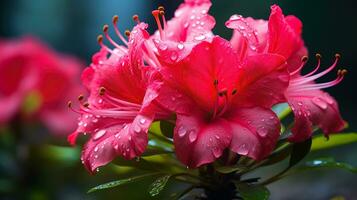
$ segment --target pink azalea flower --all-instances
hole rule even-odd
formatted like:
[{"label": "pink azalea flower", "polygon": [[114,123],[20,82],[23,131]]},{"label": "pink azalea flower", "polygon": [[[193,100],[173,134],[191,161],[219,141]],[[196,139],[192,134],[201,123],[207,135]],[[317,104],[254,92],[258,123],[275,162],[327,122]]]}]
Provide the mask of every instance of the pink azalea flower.
[{"label": "pink azalea flower", "polygon": [[63,98],[72,98],[76,93],[80,92],[81,88],[77,80],[81,64],[77,59],[68,56],[60,55],[52,51],[39,41],[31,37],[27,37],[16,40],[5,40],[0,42],[0,48],[1,52],[0,59],[0,103],[2,110],[0,117],[0,122],[3,123],[9,122],[16,114],[20,113],[25,99],[30,95],[35,95],[39,104],[38,108],[30,113],[25,113],[30,117],[43,122],[55,133],[63,134],[74,128],[75,124],[73,122],[76,116],[72,113],[67,112]]},{"label": "pink azalea flower", "polygon": [[[90,92],[88,102],[81,102],[80,109],[78,111],[81,115],[77,130],[68,138],[70,143],[74,144],[78,134],[81,133],[90,134],[90,138],[86,144],[82,153],[82,160],[87,169],[92,172],[99,167],[105,165],[118,156],[129,159],[139,156],[145,151],[148,141],[148,130],[153,120],[167,115],[155,102],[161,83],[158,74],[151,67],[144,64],[143,57],[146,57],[141,50],[149,35],[146,31],[147,25],[143,23],[139,23],[133,29],[130,34],[129,41],[126,41],[117,29],[116,23],[119,19],[115,16],[113,19],[114,27],[119,37],[127,47],[118,45],[108,34],[108,26],[104,26],[104,33],[107,38],[115,48],[111,49],[107,46],[103,44],[103,38],[99,36],[99,42],[102,48],[98,53],[94,55],[92,64],[83,71],[82,78],[83,82]],[[79,97],[81,101],[83,97]]]},{"label": "pink azalea flower", "polygon": [[159,102],[177,113],[177,119],[174,134],[175,150],[178,158],[189,167],[198,167],[204,164],[212,162],[221,156],[223,151],[227,148],[241,155],[245,155],[258,160],[270,154],[274,147],[280,132],[280,124],[278,118],[270,109],[272,105],[282,101],[284,97],[284,92],[288,84],[289,77],[286,69],[284,57],[271,54],[264,54],[248,56],[244,61],[240,62],[237,55],[228,41],[216,36],[210,42],[204,41],[195,46],[187,57],[181,61],[176,63],[163,65],[160,71],[166,80],[161,92],[167,94],[158,97]]},{"label": "pink azalea flower", "polygon": [[234,33],[231,42],[233,46],[239,53],[241,59],[248,55],[258,54],[266,52],[279,54],[285,57],[287,62],[291,78],[289,86],[285,94],[286,100],[290,105],[295,115],[295,123],[292,129],[292,134],[291,141],[301,141],[311,137],[313,125],[318,125],[324,132],[327,136],[329,133],[341,131],[345,124],[340,115],[336,101],[329,95],[319,89],[327,88],[335,85],[342,81],[345,71],[340,71],[336,80],[326,83],[317,84],[312,82],[329,72],[336,66],[339,56],[337,56],[334,64],[323,72],[316,74],[320,66],[320,57],[318,54],[318,66],[311,73],[304,75],[300,75],[301,70],[304,66],[306,61],[303,57],[307,55],[307,50],[301,37],[302,28],[302,24],[300,20],[294,16],[284,17],[281,8],[273,4],[269,21],[261,20],[255,20],[251,18],[243,18],[242,16],[234,15],[226,23],[226,27],[234,29]]}]

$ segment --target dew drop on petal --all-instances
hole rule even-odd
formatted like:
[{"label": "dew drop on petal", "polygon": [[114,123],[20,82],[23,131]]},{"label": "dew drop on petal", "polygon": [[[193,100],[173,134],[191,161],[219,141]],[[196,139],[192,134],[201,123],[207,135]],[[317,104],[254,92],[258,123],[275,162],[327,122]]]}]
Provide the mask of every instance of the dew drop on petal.
[{"label": "dew drop on petal", "polygon": [[98,150],[98,146],[96,146],[94,150],[94,152],[97,152]]},{"label": "dew drop on petal", "polygon": [[178,50],[179,49],[180,50],[184,49],[184,44],[180,43],[177,45]]},{"label": "dew drop on petal", "polygon": [[322,109],[325,109],[323,110],[327,109],[327,105],[326,102],[325,102],[318,97],[314,97],[312,100],[312,101],[314,104]]},{"label": "dew drop on petal", "polygon": [[249,152],[247,145],[244,143],[240,145],[238,149],[237,153],[243,155],[247,155]]},{"label": "dew drop on petal", "polygon": [[170,58],[172,61],[176,61],[178,57],[176,52],[173,52],[170,57]]},{"label": "dew drop on petal", "polygon": [[191,143],[195,141],[196,141],[197,137],[197,132],[195,130],[191,130],[189,134],[189,140]]},{"label": "dew drop on petal", "polygon": [[213,148],[212,152],[213,150],[213,154],[215,158],[219,158],[221,156],[221,152],[219,148],[215,147],[216,148]]},{"label": "dew drop on petal", "polygon": [[136,133],[140,133],[141,131],[141,127],[139,125],[135,125],[134,128],[134,130]]},{"label": "dew drop on petal", "polygon": [[258,134],[262,137],[263,137],[267,136],[268,132],[268,131],[265,127],[261,127],[261,128],[257,130]]},{"label": "dew drop on petal", "polygon": [[142,118],[139,120],[140,124],[145,124],[146,120],[145,118]]},{"label": "dew drop on petal", "polygon": [[198,41],[201,41],[205,39],[207,37],[204,35],[197,35],[199,36],[195,36],[194,39]]},{"label": "dew drop on petal", "polygon": [[186,135],[187,131],[182,125],[180,128],[179,126],[178,133],[179,137],[184,137]]},{"label": "dew drop on petal", "polygon": [[96,140],[102,137],[106,134],[106,130],[101,130],[99,131],[94,135],[93,140]]}]

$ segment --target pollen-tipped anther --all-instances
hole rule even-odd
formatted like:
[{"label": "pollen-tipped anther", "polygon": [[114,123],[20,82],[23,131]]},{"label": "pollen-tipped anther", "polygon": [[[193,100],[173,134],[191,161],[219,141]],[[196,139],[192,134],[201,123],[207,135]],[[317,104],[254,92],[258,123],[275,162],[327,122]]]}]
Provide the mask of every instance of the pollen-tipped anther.
[{"label": "pollen-tipped anther", "polygon": [[83,103],[83,106],[87,108],[88,106],[89,108],[89,104],[90,103],[87,102]]},{"label": "pollen-tipped anther", "polygon": [[106,90],[104,87],[100,87],[99,92],[99,93],[101,96],[105,94]]},{"label": "pollen-tipped anther", "polygon": [[302,62],[307,62],[308,58],[308,56],[303,56],[301,59]]},{"label": "pollen-tipped anther", "polygon": [[78,100],[81,101],[84,99],[84,94],[83,96],[82,94],[78,96]]},{"label": "pollen-tipped anther", "polygon": [[131,31],[127,30],[126,29],[125,34],[128,38],[130,36],[130,32]]},{"label": "pollen-tipped anther", "polygon": [[315,55],[316,59],[321,59],[322,55],[318,53]]},{"label": "pollen-tipped anther", "polygon": [[342,56],[338,53],[336,53],[335,56],[336,59],[340,59],[341,57]]},{"label": "pollen-tipped anther", "polygon": [[159,6],[158,9],[160,11],[165,11],[165,10],[164,6]]},{"label": "pollen-tipped anther", "polygon": [[133,19],[135,22],[140,23],[140,20],[138,15],[133,15],[132,19]]},{"label": "pollen-tipped anther", "polygon": [[69,101],[67,103],[68,108],[71,108],[72,107],[72,103],[73,102]]},{"label": "pollen-tipped anther", "polygon": [[103,26],[103,31],[104,33],[108,32],[109,26],[107,24]]},{"label": "pollen-tipped anther", "polygon": [[98,35],[97,38],[97,42],[100,44],[104,43],[103,42],[103,35]]},{"label": "pollen-tipped anther", "polygon": [[231,94],[234,95],[237,93],[237,89],[233,89]]},{"label": "pollen-tipped anther", "polygon": [[117,23],[119,19],[118,15],[114,15],[112,19],[113,24],[117,24]]}]

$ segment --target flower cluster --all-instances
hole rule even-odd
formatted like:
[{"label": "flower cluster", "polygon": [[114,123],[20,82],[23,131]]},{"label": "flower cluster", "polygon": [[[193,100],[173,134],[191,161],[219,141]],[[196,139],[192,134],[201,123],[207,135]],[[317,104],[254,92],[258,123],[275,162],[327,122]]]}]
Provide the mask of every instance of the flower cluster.
[{"label": "flower cluster", "polygon": [[[275,5],[271,6],[271,13],[268,21],[234,15],[224,24],[234,32],[230,41],[213,34],[212,30],[215,25],[215,19],[207,13],[212,3],[208,0],[185,0],[176,11],[173,19],[166,21],[164,8],[160,7],[152,12],[159,29],[151,36],[146,30],[148,25],[140,21],[137,15],[133,17],[137,24],[131,31],[126,32],[128,40],[117,29],[118,17],[113,17],[113,27],[123,45],[118,44],[108,33],[109,26],[105,25],[103,29],[104,36],[99,36],[98,41],[101,47],[100,51],[94,55],[91,65],[85,69],[82,75],[83,83],[91,94],[86,101],[81,97],[79,109],[71,109],[81,114],[77,130],[68,137],[70,143],[74,144],[79,133],[84,133],[90,136],[82,152],[82,161],[88,170],[93,172],[99,167],[108,163],[118,156],[129,160],[139,156],[145,151],[148,141],[148,130],[153,121],[164,120],[175,123],[173,140],[177,157],[182,163],[191,168],[195,168],[214,161],[222,156],[223,152],[227,149],[238,154],[257,160],[263,159],[272,152],[280,135],[280,120],[272,110],[272,106],[281,103],[288,103],[295,116],[290,138],[290,142],[301,142],[311,137],[314,125],[320,127],[326,135],[343,130],[345,123],[340,116],[337,103],[331,96],[321,90],[335,85],[342,81],[347,70],[338,70],[336,80],[324,83],[314,83],[317,79],[332,71],[341,57],[336,53],[335,62],[329,67],[319,73],[321,55],[317,55],[318,66],[308,74],[300,73],[307,61],[307,50],[301,37],[302,22],[294,16],[284,16],[279,6]],[[113,47],[104,44],[104,37]]]},{"label": "flower cluster", "polygon": [[82,64],[76,58],[58,54],[49,49],[35,38],[29,37],[25,37],[15,40],[0,40],[0,123],[5,124],[19,116],[29,119],[36,119],[41,121],[56,134],[66,134],[77,125],[73,122],[76,118],[76,114],[67,111],[65,99],[72,98],[83,90],[79,83],[78,78]]}]

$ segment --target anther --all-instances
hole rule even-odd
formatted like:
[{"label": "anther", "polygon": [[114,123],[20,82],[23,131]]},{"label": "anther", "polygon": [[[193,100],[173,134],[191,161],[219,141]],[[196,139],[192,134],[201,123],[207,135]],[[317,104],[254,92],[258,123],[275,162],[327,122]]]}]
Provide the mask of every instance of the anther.
[{"label": "anther", "polygon": [[341,55],[337,53],[336,52],[335,57],[336,59],[340,59],[341,57]]},{"label": "anther", "polygon": [[216,78],[213,83],[215,87],[216,86],[218,85],[218,80]]},{"label": "anther", "polygon": [[316,59],[321,59],[322,55],[321,57],[321,54],[318,53],[314,56],[316,56]]},{"label": "anther", "polygon": [[338,70],[337,75],[340,76],[345,76],[346,75],[348,71],[345,69],[341,69],[343,70]]},{"label": "anther", "polygon": [[308,60],[308,56],[303,56],[301,60],[302,62],[306,62]]},{"label": "anther", "polygon": [[227,89],[224,89],[217,94],[221,97],[227,95]]},{"label": "anther", "polygon": [[114,15],[112,19],[113,24],[116,24],[117,23],[119,19],[118,15]]},{"label": "anther", "polygon": [[133,15],[133,17],[132,17],[135,22],[140,23],[139,16],[137,15]]},{"label": "anther", "polygon": [[100,87],[99,92],[99,93],[101,96],[105,94],[106,89],[104,87]]},{"label": "anther", "polygon": [[165,14],[165,11],[161,11],[158,13],[162,16],[166,15]]},{"label": "anther", "polygon": [[109,27],[108,25],[104,25],[103,28],[103,32],[106,33],[108,31]]},{"label": "anther", "polygon": [[128,38],[130,36],[130,32],[131,31],[127,30],[126,29],[125,34]]},{"label": "anther", "polygon": [[67,105],[70,109],[72,106],[72,102],[70,101],[68,101]]},{"label": "anther", "polygon": [[88,106],[89,108],[89,104],[90,103],[86,102],[82,105],[87,108]]},{"label": "anther", "polygon": [[165,10],[164,6],[159,6],[158,9],[160,11],[165,11]]},{"label": "anther", "polygon": [[237,93],[237,89],[233,89],[231,94],[234,95]]},{"label": "anther", "polygon": [[84,97],[82,94],[78,96],[78,100],[81,101],[85,98]]},{"label": "anther", "polygon": [[98,43],[101,44],[102,44],[103,40],[103,35],[98,35],[97,38]]}]

